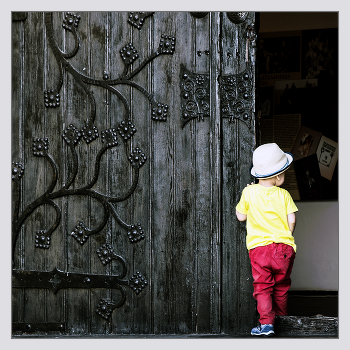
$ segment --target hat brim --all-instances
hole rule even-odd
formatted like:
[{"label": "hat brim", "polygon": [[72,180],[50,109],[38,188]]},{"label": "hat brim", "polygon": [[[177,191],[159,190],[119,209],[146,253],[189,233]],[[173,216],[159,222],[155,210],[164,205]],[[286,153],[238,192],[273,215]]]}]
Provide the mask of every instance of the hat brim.
[{"label": "hat brim", "polygon": [[288,152],[284,152],[287,157],[288,162],[286,163],[284,167],[273,173],[265,175],[257,175],[253,166],[253,164],[250,168],[250,172],[252,176],[258,179],[268,179],[278,175],[284,172],[290,167],[292,163],[294,158],[292,154]]}]

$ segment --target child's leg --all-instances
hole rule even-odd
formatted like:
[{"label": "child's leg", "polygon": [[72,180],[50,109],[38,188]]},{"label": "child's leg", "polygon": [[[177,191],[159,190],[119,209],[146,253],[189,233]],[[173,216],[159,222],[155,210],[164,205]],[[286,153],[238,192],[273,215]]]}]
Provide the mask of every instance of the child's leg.
[{"label": "child's leg", "polygon": [[274,324],[275,317],[275,313],[273,309],[273,301],[272,297],[274,284],[274,279],[272,273],[270,262],[270,245],[264,246],[255,248],[249,251],[249,256],[251,261],[252,269],[254,291],[253,295],[257,302],[257,309],[260,316],[259,322],[262,324]]},{"label": "child's leg", "polygon": [[291,274],[295,256],[294,250],[291,246],[283,244],[278,244],[274,258],[274,275],[275,283],[273,293],[273,308],[276,315],[287,315],[287,311],[288,291],[291,285],[291,281],[290,276]]}]

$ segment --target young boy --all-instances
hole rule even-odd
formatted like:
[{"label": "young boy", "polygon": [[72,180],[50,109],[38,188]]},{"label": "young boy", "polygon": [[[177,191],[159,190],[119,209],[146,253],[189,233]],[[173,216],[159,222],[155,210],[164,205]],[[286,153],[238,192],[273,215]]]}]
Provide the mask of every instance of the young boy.
[{"label": "young boy", "polygon": [[288,191],[279,187],[283,184],[285,172],[293,162],[293,155],[283,151],[274,143],[259,146],[253,153],[253,164],[250,173],[259,180],[259,184],[249,185],[243,190],[241,198],[236,207],[236,214],[239,221],[247,221],[247,230],[246,243],[252,267],[253,282],[254,290],[253,296],[257,301],[257,309],[260,316],[259,321],[261,325],[251,330],[251,335],[258,335],[269,336],[274,334],[274,327],[275,315],[287,315],[287,303],[288,293],[291,283],[290,276],[295,256],[296,248],[294,241],[293,232],[296,224],[295,213],[297,209]]}]

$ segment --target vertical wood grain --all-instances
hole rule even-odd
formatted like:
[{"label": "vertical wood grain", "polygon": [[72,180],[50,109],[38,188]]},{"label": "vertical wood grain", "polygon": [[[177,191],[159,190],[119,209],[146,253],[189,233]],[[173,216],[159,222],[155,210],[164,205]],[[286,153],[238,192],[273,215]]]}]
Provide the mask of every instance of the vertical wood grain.
[{"label": "vertical wood grain", "polygon": [[[252,280],[248,252],[245,245],[245,224],[239,223],[235,215],[235,207],[239,200],[242,191],[246,184],[253,182],[249,172],[253,150],[255,145],[255,132],[254,123],[250,130],[246,124],[239,120],[230,121],[226,118],[223,122],[222,145],[222,158],[223,174],[222,181],[223,187],[222,191],[223,197],[223,218],[222,235],[223,239],[222,264],[222,331],[226,333],[241,334],[248,334],[255,322],[255,304],[252,294]],[[242,73],[246,67],[246,31],[247,25],[255,21],[255,14],[250,12],[245,22],[236,24],[228,20],[226,14],[222,14],[222,75],[228,75]]]},{"label": "vertical wood grain", "polygon": [[[132,146],[130,140],[124,142],[118,135],[118,146],[110,151],[112,158],[109,165],[109,171],[108,176],[110,183],[111,195],[115,197],[119,196],[126,192],[131,186],[133,174],[133,170],[128,158],[132,150]],[[122,73],[124,69],[124,64],[120,55],[120,50],[132,41],[132,30],[131,26],[127,24],[127,13],[123,12],[112,12],[109,17],[110,23],[109,53],[110,61],[110,75],[113,79],[119,77]],[[132,247],[127,235],[128,230],[118,223],[111,216],[111,243],[116,253],[124,258],[127,262],[127,268],[128,270],[126,278],[129,278],[132,267]],[[115,310],[112,316],[110,324],[110,331],[113,333],[121,333],[128,334],[132,333],[132,324],[133,318],[132,307],[129,303],[133,293],[126,287],[127,298],[124,305],[120,308]],[[128,115],[127,111],[121,100],[113,94],[110,94],[110,102],[111,124],[116,129],[121,122],[133,117]],[[127,224],[131,224],[132,198],[128,198],[127,200],[113,204],[121,220]],[[114,87],[122,93],[130,109],[132,99],[130,86],[118,86]],[[119,270],[118,268],[119,264],[112,263],[110,268],[111,274],[115,275]],[[118,296],[118,292],[111,290],[112,301]]]},{"label": "vertical wood grain", "polygon": [[[152,180],[151,167],[150,163],[152,158],[151,147],[152,140],[151,136],[152,124],[155,122],[151,120],[151,107],[148,99],[138,90],[132,89],[131,101],[132,121],[137,130],[130,142],[130,153],[137,147],[146,155],[147,159],[140,169],[138,185],[131,198],[129,209],[129,224],[134,224],[140,223],[145,234],[145,238],[139,242],[133,243],[129,241],[125,241],[125,248],[130,252],[128,256],[128,277],[131,277],[134,273],[139,272],[147,279],[148,283],[146,287],[141,293],[137,294],[133,290],[128,290],[128,298],[132,311],[132,320],[130,326],[130,331],[135,334],[147,334],[152,332],[151,289],[151,270],[150,251],[152,248],[152,234],[150,224],[150,214],[151,210],[150,195],[150,188]],[[140,64],[152,54],[152,43],[149,39],[152,34],[152,22],[151,18],[147,18],[140,30],[128,24],[123,25],[128,26],[132,36],[131,42],[133,46],[137,51],[139,57],[132,66],[133,70],[137,69]],[[150,88],[151,76],[151,65],[147,64],[132,80],[146,90],[151,92]],[[127,23],[127,16],[124,16],[124,23]],[[123,45],[129,42],[122,41]]]},{"label": "vertical wood grain", "polygon": [[[89,41],[85,41],[81,44],[90,48],[90,76],[99,80],[103,79],[104,71],[109,72],[110,68],[110,54],[109,37],[110,33],[108,12],[91,12],[89,15],[90,20],[88,29]],[[91,165],[90,179],[93,176],[94,166],[98,153],[105,144],[102,141],[102,136],[105,131],[115,127],[111,121],[110,92],[99,86],[88,85],[88,87],[93,93],[96,105],[96,114],[94,124],[99,131],[99,138],[90,144],[89,149],[89,155],[87,160]],[[93,334],[105,334],[109,327],[109,322],[104,319],[97,314],[96,310],[101,300],[111,300],[111,290],[105,288],[89,289],[89,299],[84,300],[90,307],[89,313],[90,331]],[[89,240],[89,255],[90,273],[95,274],[111,274],[111,269],[110,265],[104,266],[101,262],[96,252],[101,246],[102,241],[110,242],[111,230],[109,221],[106,226],[98,233],[91,236]],[[99,166],[98,180],[92,189],[99,193],[106,195],[110,195],[109,177],[110,175],[110,165],[113,161],[112,149],[107,149],[102,156]],[[90,198],[89,201],[90,208],[88,225],[92,229],[96,229],[101,223],[105,214],[105,210],[101,203],[94,199]]]},{"label": "vertical wood grain", "polygon": [[[12,133],[11,137],[12,143],[12,161],[24,165],[23,138],[23,91],[24,59],[24,39],[25,35],[24,28],[24,23],[21,21],[12,22],[12,81]],[[12,318],[14,322],[23,322],[23,308],[25,291],[22,289],[12,289]],[[24,251],[25,253],[23,242],[24,231],[22,228],[17,241],[15,253],[13,257],[14,266],[20,269],[24,269]],[[23,176],[18,185],[13,180],[12,183],[13,198],[12,205],[12,214],[14,211],[14,200],[18,201],[23,200],[24,186]],[[23,209],[23,205],[19,202],[18,205],[19,214]],[[15,198],[14,191],[18,191],[19,197]]]},{"label": "vertical wood grain", "polygon": [[[172,79],[171,69],[172,63],[169,55],[161,55],[152,62],[152,91],[159,102],[169,104],[169,110],[167,122],[158,122],[152,123],[153,144],[152,155],[153,182],[151,187],[152,195],[152,205],[153,239],[152,246],[154,247],[152,272],[153,282],[153,292],[154,330],[155,334],[173,334],[175,330],[175,314],[176,305],[173,255],[174,239],[174,191],[175,187],[174,168],[174,145],[175,141],[173,132],[176,112],[173,107],[173,100],[172,91],[168,87]],[[173,15],[168,12],[159,12],[154,17],[154,30],[152,39],[153,51],[157,50],[162,34],[169,35],[174,35]]]},{"label": "vertical wood grain", "polygon": [[[82,221],[87,228],[92,229],[97,226],[96,217],[92,214],[91,201],[87,196],[75,195],[67,197],[67,219],[66,224],[67,230],[66,234],[67,246],[67,269],[69,272],[84,273],[91,273],[91,236],[82,246],[75,240],[71,234],[79,223]],[[65,129],[73,123],[78,129],[82,130],[88,118],[91,108],[86,94],[78,83],[70,73],[64,71],[65,80],[63,87],[65,96],[64,105]],[[65,312],[68,332],[71,334],[82,334],[90,332],[90,321],[92,312],[90,302],[90,291],[87,289],[66,289],[66,299]],[[94,168],[96,150],[100,141],[98,138],[89,144],[87,144],[82,137],[75,149],[78,159],[78,171],[74,182],[71,186],[72,189],[78,189],[88,184],[92,179]],[[89,76],[93,75],[93,68],[91,62],[92,48],[88,45],[82,44],[87,40],[91,40],[91,19],[90,12],[81,17],[78,28],[81,38],[85,38],[80,45],[78,53],[72,58],[68,60],[77,71],[82,72]],[[73,40],[71,34],[66,29],[64,32],[65,46],[65,51],[71,50],[73,45]],[[70,161],[72,156],[70,148],[66,146],[67,152],[67,161]],[[67,173],[72,171],[72,168],[68,168]],[[56,31],[60,30],[58,26],[54,30]]]},{"label": "vertical wood grain", "polygon": [[174,333],[196,333],[196,287],[194,282],[196,274],[195,254],[196,250],[195,241],[195,194],[196,190],[195,177],[195,171],[194,126],[189,124],[184,129],[181,124],[180,86],[179,79],[183,79],[180,75],[180,64],[184,64],[189,70],[194,70],[195,25],[189,13],[177,13],[173,18],[173,28],[176,34],[176,46],[175,53],[172,58],[172,96],[173,100],[171,117],[174,143],[174,196],[173,200],[174,230],[172,253],[174,299],[175,306],[174,311]]},{"label": "vertical wood grain", "polygon": [[[195,186],[196,190],[195,197],[195,221],[194,238],[196,242],[196,266],[197,272],[196,281],[196,289],[197,299],[196,304],[197,328],[199,333],[211,333],[211,301],[211,289],[212,278],[211,273],[212,253],[211,249],[212,239],[211,222],[213,213],[211,209],[213,204],[211,196],[212,175],[214,173],[210,159],[211,151],[211,118],[215,117],[214,113],[210,113],[210,119],[205,118],[204,121],[195,121],[195,136],[193,141],[195,149]],[[195,67],[195,72],[208,74],[211,61],[216,62],[214,53],[210,50],[211,42],[211,14],[207,14],[204,18],[195,20],[196,26],[196,48],[194,53]],[[212,92],[212,87],[216,85],[216,78],[213,82],[210,77],[210,95]],[[209,106],[215,110],[215,104]],[[204,52],[209,51],[209,55]]]},{"label": "vertical wood grain", "polygon": [[[32,150],[33,138],[38,138],[47,137],[44,122],[43,86],[44,78],[44,63],[43,18],[42,13],[30,13],[25,23],[25,33],[24,88],[25,86],[24,97],[24,151],[26,174],[24,178],[25,193],[23,199],[25,207],[35,199],[44,193],[46,184],[45,177],[46,170],[49,166],[45,160],[41,157],[35,157]],[[23,241],[25,249],[24,266],[25,270],[45,270],[45,253],[40,249],[35,249],[35,237],[37,230],[45,229],[46,225],[44,206],[40,206],[33,213],[24,223],[23,228],[24,235]],[[44,321],[45,317],[45,290],[29,290],[25,290],[23,318],[24,322]]]},{"label": "vertical wood grain", "polygon": [[209,154],[210,172],[211,176],[210,193],[210,207],[207,211],[211,210],[210,235],[210,326],[210,333],[218,334],[222,331],[221,326],[222,321],[221,316],[221,311],[222,305],[221,301],[222,279],[221,263],[222,259],[221,223],[222,217],[222,194],[221,190],[222,182],[222,160],[221,155],[222,129],[222,120],[220,116],[220,108],[219,87],[217,81],[219,75],[221,71],[220,62],[220,53],[219,49],[220,45],[220,13],[216,12],[210,12],[210,44],[209,48],[210,62],[209,71],[211,84],[210,99],[211,116],[210,117],[210,136],[208,141],[210,145]]},{"label": "vertical wood grain", "polygon": [[[58,174],[57,183],[53,191],[56,191],[64,186],[65,180],[63,176],[64,172],[64,163],[59,160],[65,158],[62,135],[65,118],[62,112],[62,105],[56,108],[48,108],[44,107],[43,120],[45,127],[45,134],[50,143],[49,153],[56,164],[58,168]],[[60,224],[52,234],[50,238],[50,245],[49,249],[36,249],[44,254],[45,260],[45,264],[44,271],[51,271],[56,267],[63,271],[66,259],[64,246],[66,240],[64,228],[64,219],[61,218]],[[44,40],[44,78],[43,85],[37,88],[42,92],[42,97],[40,103],[44,105],[44,91],[56,88],[59,76],[59,68],[51,48],[46,40]],[[63,322],[64,318],[64,291],[59,291],[56,295],[49,290],[44,290],[45,318],[45,322]],[[62,13],[55,13],[53,16],[53,25],[55,29],[55,37],[57,42],[60,47],[64,48],[64,43],[62,30]],[[53,206],[45,205],[45,225],[42,229],[49,230],[57,219],[57,214]],[[48,166],[45,172],[45,188],[51,183],[53,175],[52,167]],[[58,198],[53,201],[61,210],[61,215],[66,202],[66,198]],[[44,25],[44,39],[47,34],[47,29]]]}]

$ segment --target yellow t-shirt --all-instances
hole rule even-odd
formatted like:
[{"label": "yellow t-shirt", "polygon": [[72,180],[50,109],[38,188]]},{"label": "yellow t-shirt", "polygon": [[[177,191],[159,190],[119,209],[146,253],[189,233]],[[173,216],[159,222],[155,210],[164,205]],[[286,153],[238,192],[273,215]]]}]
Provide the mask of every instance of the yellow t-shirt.
[{"label": "yellow t-shirt", "polygon": [[288,225],[287,215],[297,211],[299,211],[288,191],[279,187],[265,187],[258,184],[245,187],[240,200],[236,207],[237,211],[242,214],[247,215],[247,230],[246,245],[248,250],[252,249],[258,246],[264,246],[273,243],[282,243],[290,245],[296,250],[294,239]]}]

